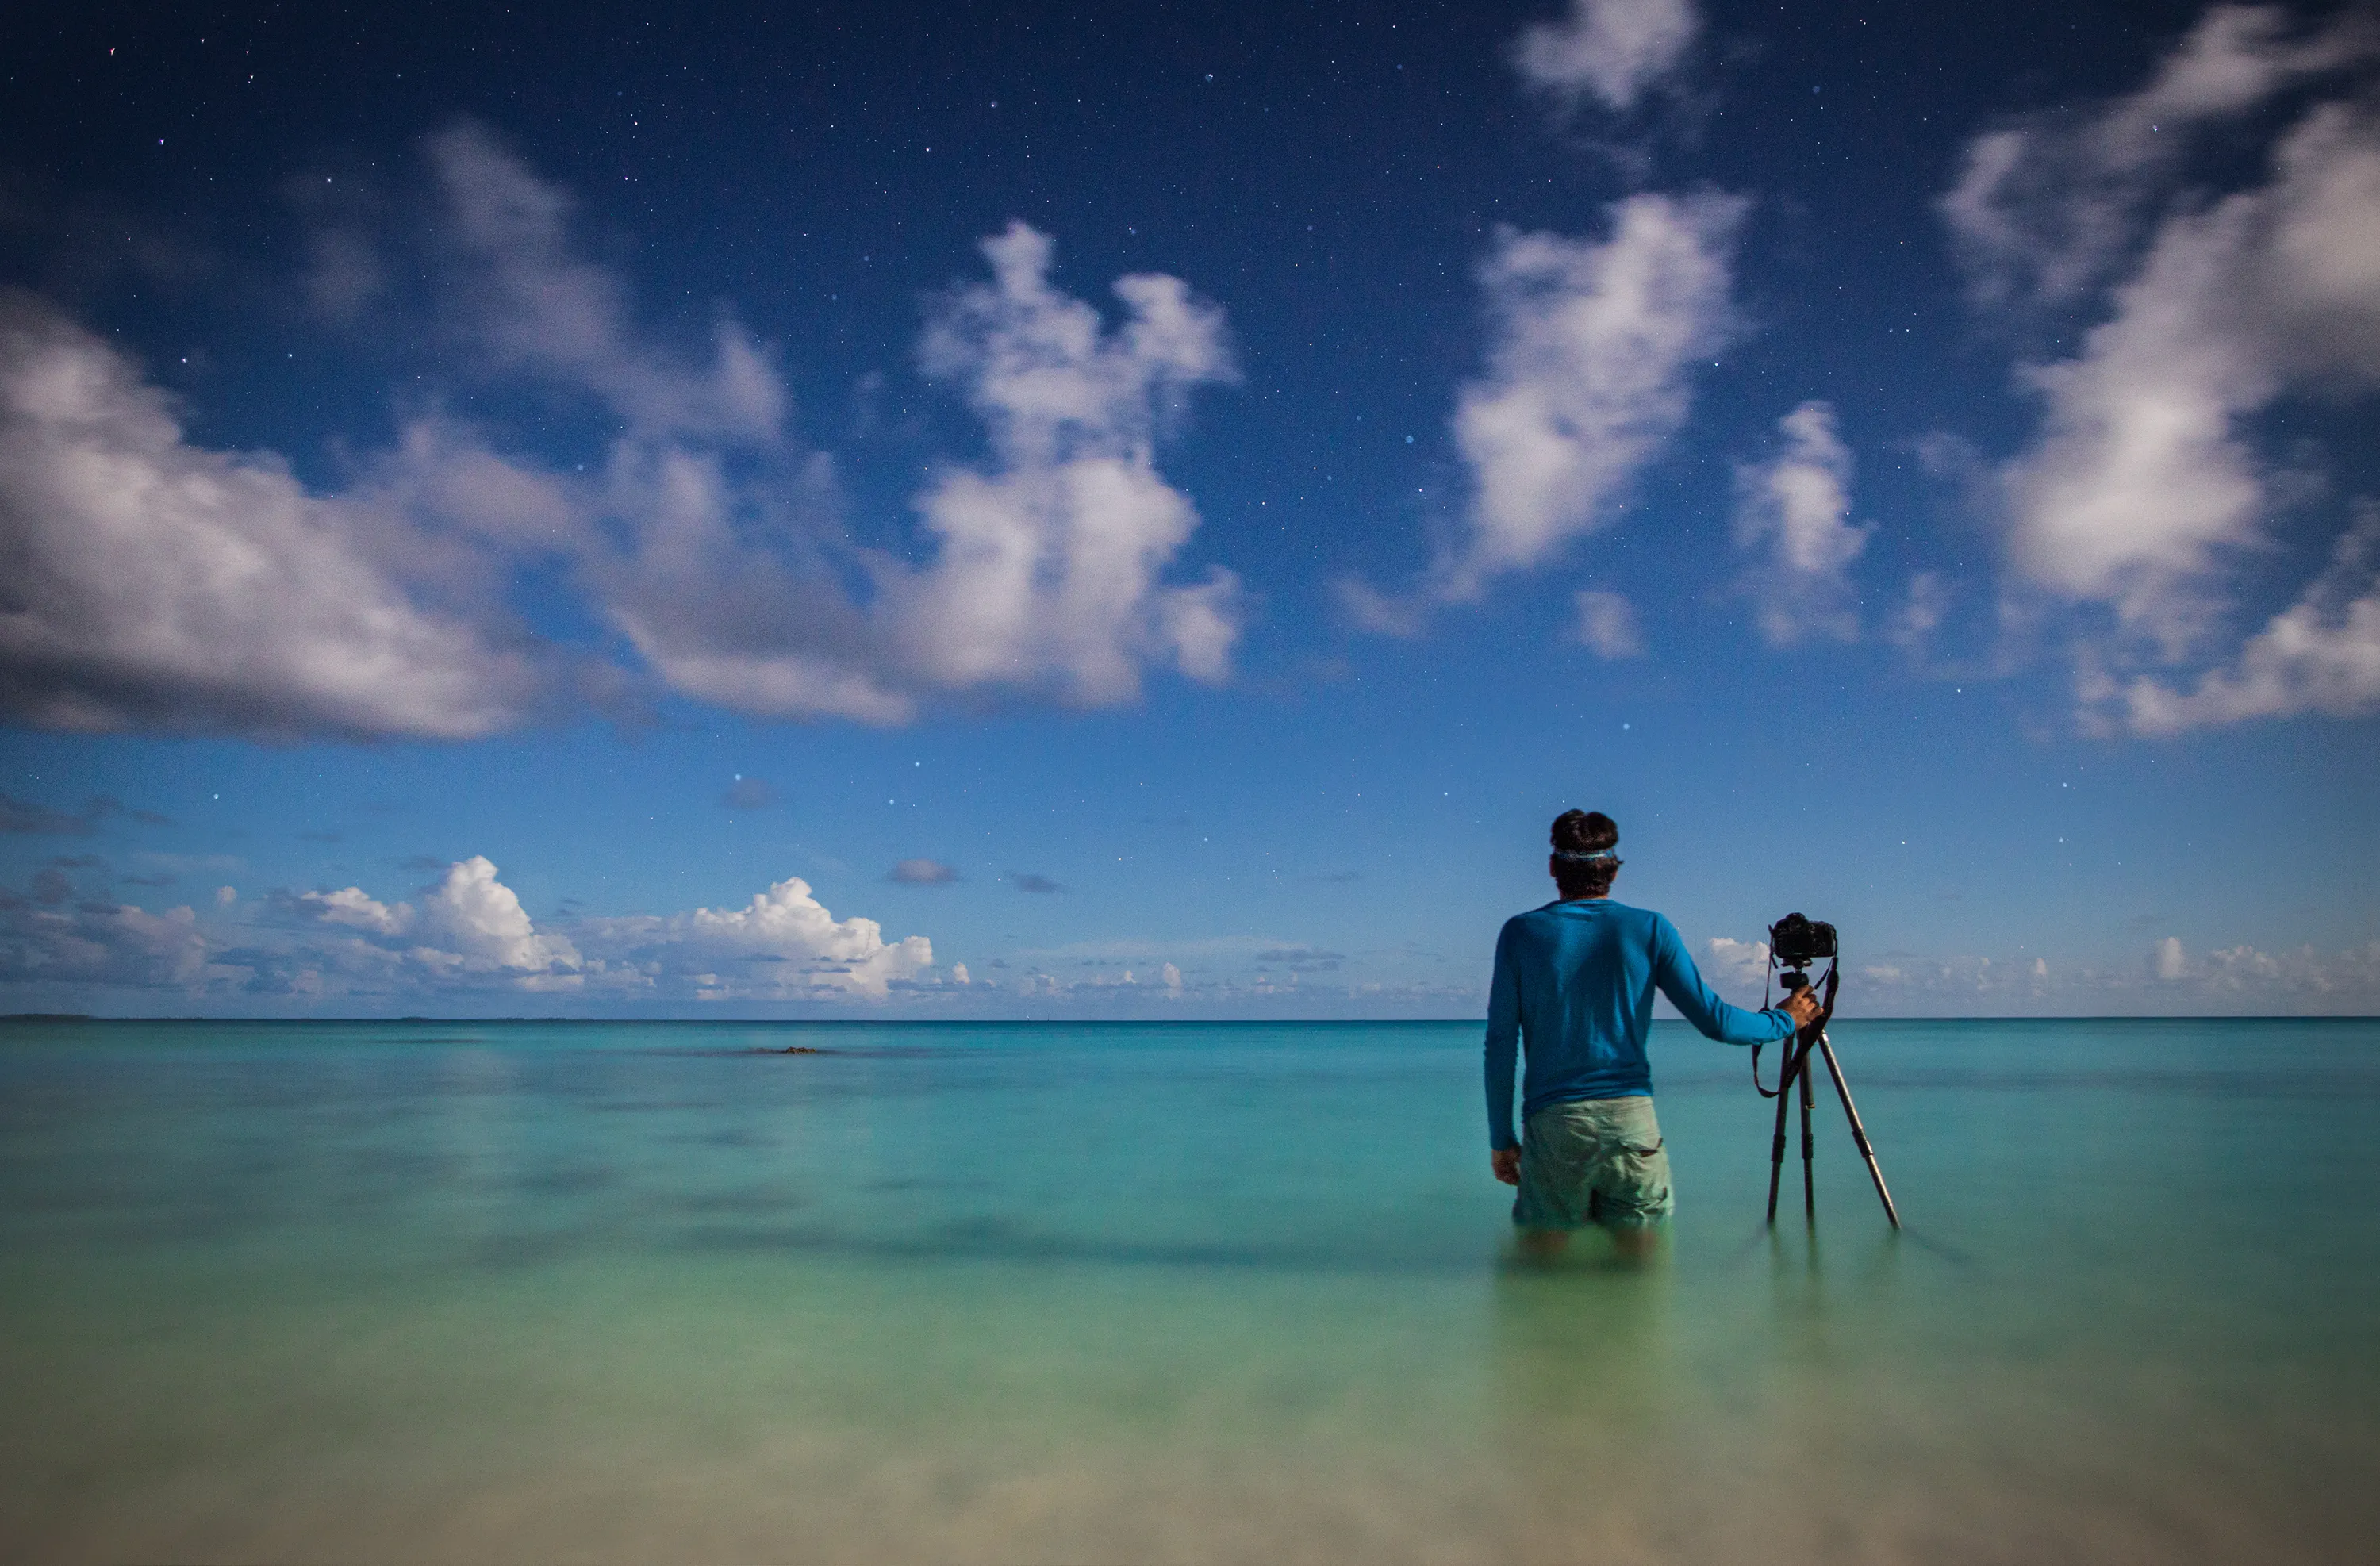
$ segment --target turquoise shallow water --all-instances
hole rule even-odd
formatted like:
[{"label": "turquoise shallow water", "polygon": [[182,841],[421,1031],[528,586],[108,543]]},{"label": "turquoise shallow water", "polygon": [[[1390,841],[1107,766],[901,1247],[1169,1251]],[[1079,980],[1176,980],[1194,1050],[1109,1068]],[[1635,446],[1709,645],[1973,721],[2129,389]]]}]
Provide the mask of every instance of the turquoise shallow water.
[{"label": "turquoise shallow water", "polygon": [[37,1561],[1388,1562],[2364,1560],[2380,1518],[2379,1022],[1839,1023],[1835,1038],[1909,1226],[1887,1230],[1836,1111],[1821,1104],[1819,1224],[1760,1229],[1769,1122],[1733,1052],[1664,1024],[1654,1052],[1682,1208],[1667,1253],[1633,1269],[1593,1244],[1550,1271],[1516,1267],[1478,1110],[1477,1026],[13,1025],[0,1032],[0,1559]]}]

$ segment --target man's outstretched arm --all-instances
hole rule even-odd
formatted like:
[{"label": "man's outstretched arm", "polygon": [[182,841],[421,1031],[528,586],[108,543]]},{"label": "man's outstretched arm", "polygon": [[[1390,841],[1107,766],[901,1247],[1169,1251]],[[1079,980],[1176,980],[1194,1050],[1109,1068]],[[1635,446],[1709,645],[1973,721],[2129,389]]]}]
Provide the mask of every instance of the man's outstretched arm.
[{"label": "man's outstretched arm", "polygon": [[1664,917],[1658,923],[1656,942],[1655,982],[1685,1019],[1709,1038],[1741,1046],[1771,1042],[1787,1038],[1817,1016],[1818,1006],[1806,990],[1788,999],[1782,1006],[1757,1012],[1737,1007],[1722,1000],[1703,978],[1673,926]]}]

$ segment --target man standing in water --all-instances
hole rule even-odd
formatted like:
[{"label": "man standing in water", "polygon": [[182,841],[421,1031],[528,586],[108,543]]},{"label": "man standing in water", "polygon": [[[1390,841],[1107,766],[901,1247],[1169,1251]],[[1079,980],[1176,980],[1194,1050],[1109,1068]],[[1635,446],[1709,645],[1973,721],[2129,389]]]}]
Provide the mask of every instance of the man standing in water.
[{"label": "man standing in water", "polygon": [[[1624,1254],[1642,1255],[1673,1206],[1669,1166],[1655,1111],[1645,1047],[1657,989],[1701,1032],[1715,1040],[1744,1046],[1784,1039],[1818,1017],[1818,1006],[1805,989],[1769,1011],[1751,1012],[1728,1004],[1706,985],[1668,918],[1610,900],[1619,831],[1608,815],[1570,810],[1552,822],[1550,869],[1560,900],[1506,921],[1497,945],[1485,1050],[1492,1169],[1498,1180],[1519,1188],[1512,1214],[1524,1253],[1545,1258],[1560,1252],[1571,1231],[1594,1222],[1609,1230]],[[1516,1048],[1525,1038],[1523,1135],[1512,1132]]]}]

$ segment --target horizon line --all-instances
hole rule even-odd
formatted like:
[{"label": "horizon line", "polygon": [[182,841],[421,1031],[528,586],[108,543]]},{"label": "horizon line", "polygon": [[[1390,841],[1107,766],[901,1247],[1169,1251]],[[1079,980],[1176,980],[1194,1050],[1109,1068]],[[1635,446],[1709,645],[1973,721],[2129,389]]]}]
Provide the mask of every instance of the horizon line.
[{"label": "horizon line", "polygon": [[[331,1024],[424,1025],[622,1025],[841,1026],[1378,1026],[1485,1025],[1486,1017],[731,1017],[710,1016],[463,1015],[258,1016],[190,1014],[120,1014],[29,1012],[0,1014],[0,1025],[149,1023],[317,1025]],[[1847,1022],[2255,1022],[2380,1021],[2380,1013],[2216,1014],[1914,1014],[1839,1016],[1833,1020]],[[1681,1023],[1682,1018],[1658,1018],[1656,1023]]]}]

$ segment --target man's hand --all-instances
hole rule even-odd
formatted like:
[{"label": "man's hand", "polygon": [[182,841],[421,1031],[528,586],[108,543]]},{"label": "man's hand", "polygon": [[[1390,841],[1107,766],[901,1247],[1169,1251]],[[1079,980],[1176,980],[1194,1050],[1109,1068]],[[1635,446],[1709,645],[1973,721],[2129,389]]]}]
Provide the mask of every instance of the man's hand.
[{"label": "man's hand", "polygon": [[1491,1169],[1496,1179],[1506,1184],[1517,1186],[1520,1180],[1521,1149],[1516,1147],[1493,1149],[1491,1153]]},{"label": "man's hand", "polygon": [[1805,987],[1792,992],[1784,1002],[1780,1009],[1786,1011],[1795,1023],[1797,1029],[1808,1027],[1819,1020],[1822,1009],[1813,989]]}]

